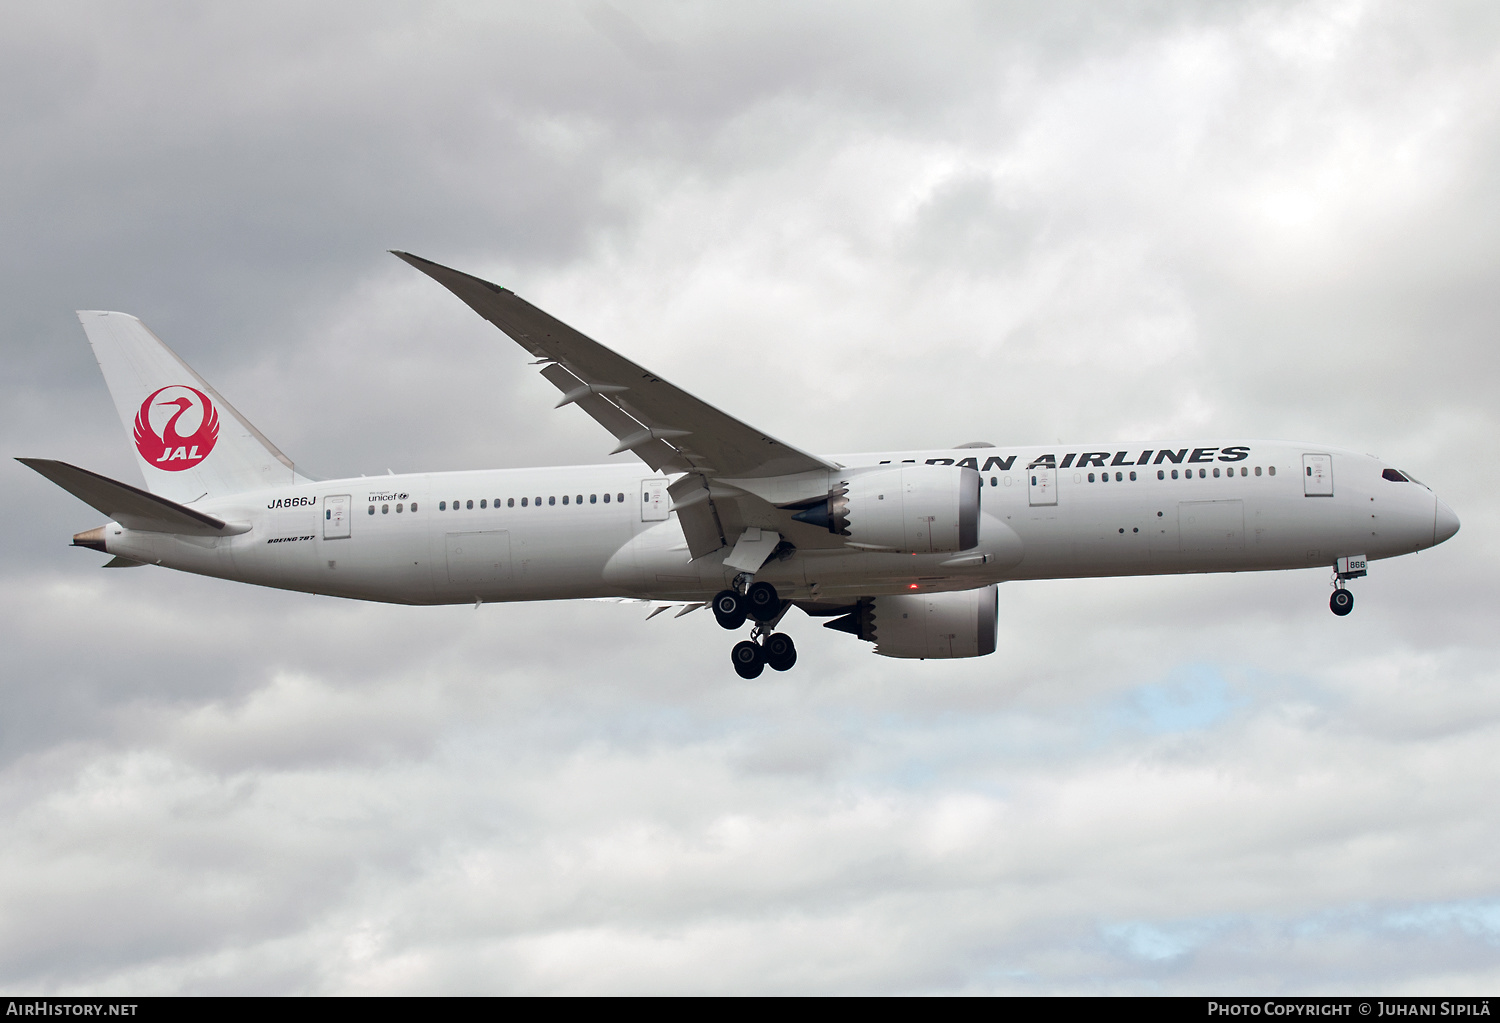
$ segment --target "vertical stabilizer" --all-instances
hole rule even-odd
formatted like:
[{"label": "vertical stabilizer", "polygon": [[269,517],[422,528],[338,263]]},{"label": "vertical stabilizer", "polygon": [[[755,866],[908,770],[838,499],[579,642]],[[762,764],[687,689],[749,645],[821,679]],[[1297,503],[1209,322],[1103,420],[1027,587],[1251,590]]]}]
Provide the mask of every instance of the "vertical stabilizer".
[{"label": "vertical stabilizer", "polygon": [[180,503],[190,503],[206,497],[302,481],[292,462],[145,326],[137,317],[118,312],[82,311],[77,312],[138,459],[149,491]]}]

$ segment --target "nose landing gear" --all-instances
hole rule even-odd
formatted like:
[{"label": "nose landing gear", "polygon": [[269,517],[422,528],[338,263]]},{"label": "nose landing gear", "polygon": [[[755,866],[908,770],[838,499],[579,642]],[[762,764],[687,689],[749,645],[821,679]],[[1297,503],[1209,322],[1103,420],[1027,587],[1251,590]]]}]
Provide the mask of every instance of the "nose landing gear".
[{"label": "nose landing gear", "polygon": [[1367,575],[1367,560],[1364,555],[1337,558],[1335,563],[1333,581],[1334,589],[1329,602],[1331,611],[1336,615],[1342,617],[1351,613],[1354,605],[1354,595],[1346,588],[1349,580]]},{"label": "nose landing gear", "polygon": [[728,588],[715,596],[711,606],[719,625],[728,630],[738,630],[749,617],[756,620],[749,639],[739,642],[732,648],[731,661],[737,674],[746,680],[759,677],[767,665],[776,671],[785,671],[794,666],[797,656],[795,645],[791,637],[773,630],[790,605],[779,598],[775,587],[765,581],[750,584],[744,594]]},{"label": "nose landing gear", "polygon": [[1339,585],[1334,589],[1330,599],[1330,608],[1335,615],[1343,617],[1351,613],[1354,603],[1354,597],[1351,591],[1344,587],[1341,580]]}]

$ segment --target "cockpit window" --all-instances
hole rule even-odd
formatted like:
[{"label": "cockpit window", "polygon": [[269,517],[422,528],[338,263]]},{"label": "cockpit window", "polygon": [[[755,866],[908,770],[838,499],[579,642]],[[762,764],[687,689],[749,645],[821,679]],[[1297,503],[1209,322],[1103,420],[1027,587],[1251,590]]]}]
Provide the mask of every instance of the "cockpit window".
[{"label": "cockpit window", "polygon": [[1382,477],[1387,480],[1394,482],[1408,482],[1408,478],[1401,472],[1392,468],[1387,468],[1382,473]]}]

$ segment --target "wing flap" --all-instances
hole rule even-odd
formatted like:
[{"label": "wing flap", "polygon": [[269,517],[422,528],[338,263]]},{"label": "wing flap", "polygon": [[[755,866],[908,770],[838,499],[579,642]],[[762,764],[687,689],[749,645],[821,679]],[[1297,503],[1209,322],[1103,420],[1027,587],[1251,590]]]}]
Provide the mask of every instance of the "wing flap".
[{"label": "wing flap", "polygon": [[128,529],[181,534],[219,536],[246,531],[217,517],[187,507],[159,496],[61,461],[29,458],[17,458],[21,462],[92,507]]},{"label": "wing flap", "polygon": [[717,508],[704,478],[698,474],[688,474],[669,487],[668,492],[672,500],[672,509],[676,514],[689,548],[690,558],[695,560],[727,546],[727,542]]},{"label": "wing flap", "polygon": [[604,406],[612,406],[640,425],[635,432],[616,438],[623,441],[649,430],[640,444],[628,447],[656,468],[645,452],[665,465],[658,444],[674,452],[681,465],[712,475],[757,478],[837,468],[830,463],[784,443],[728,415],[587,337],[502,287],[405,252],[394,251],[397,256],[436,280],[529,352],[562,368],[578,381],[564,388],[555,378],[551,381],[613,433],[617,425],[599,417],[613,417]]}]

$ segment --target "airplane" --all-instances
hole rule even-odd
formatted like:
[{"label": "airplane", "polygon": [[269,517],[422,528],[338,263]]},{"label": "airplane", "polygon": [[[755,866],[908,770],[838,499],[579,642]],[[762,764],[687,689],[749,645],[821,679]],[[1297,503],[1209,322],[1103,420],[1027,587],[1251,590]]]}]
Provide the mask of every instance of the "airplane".
[{"label": "airplane", "polygon": [[1366,575],[1370,561],[1421,551],[1454,536],[1460,520],[1428,486],[1378,458],[1326,445],[1221,438],[1000,448],[980,441],[946,449],[819,456],[803,451],[733,418],[556,319],[500,286],[399,250],[392,253],[435,280],[535,357],[542,376],[562,393],[555,407],[576,406],[615,437],[612,452],[639,460],[590,465],[410,474],[319,480],[308,477],[137,318],[117,311],[77,313],[135,449],[145,489],[56,460],[18,459],[111,520],[74,536],[72,544],[112,556],[104,567],[151,565],[270,587],[356,599],[420,605],[586,598],[650,600],[684,614],[706,606],[726,631],[751,630],[730,652],[733,669],[746,680],[794,666],[796,645],[779,627],[792,607],[895,658],[963,658],[989,655],[997,648],[999,583],[1035,579],[1332,568],[1330,608],[1342,617],[1354,607],[1349,581]]}]

